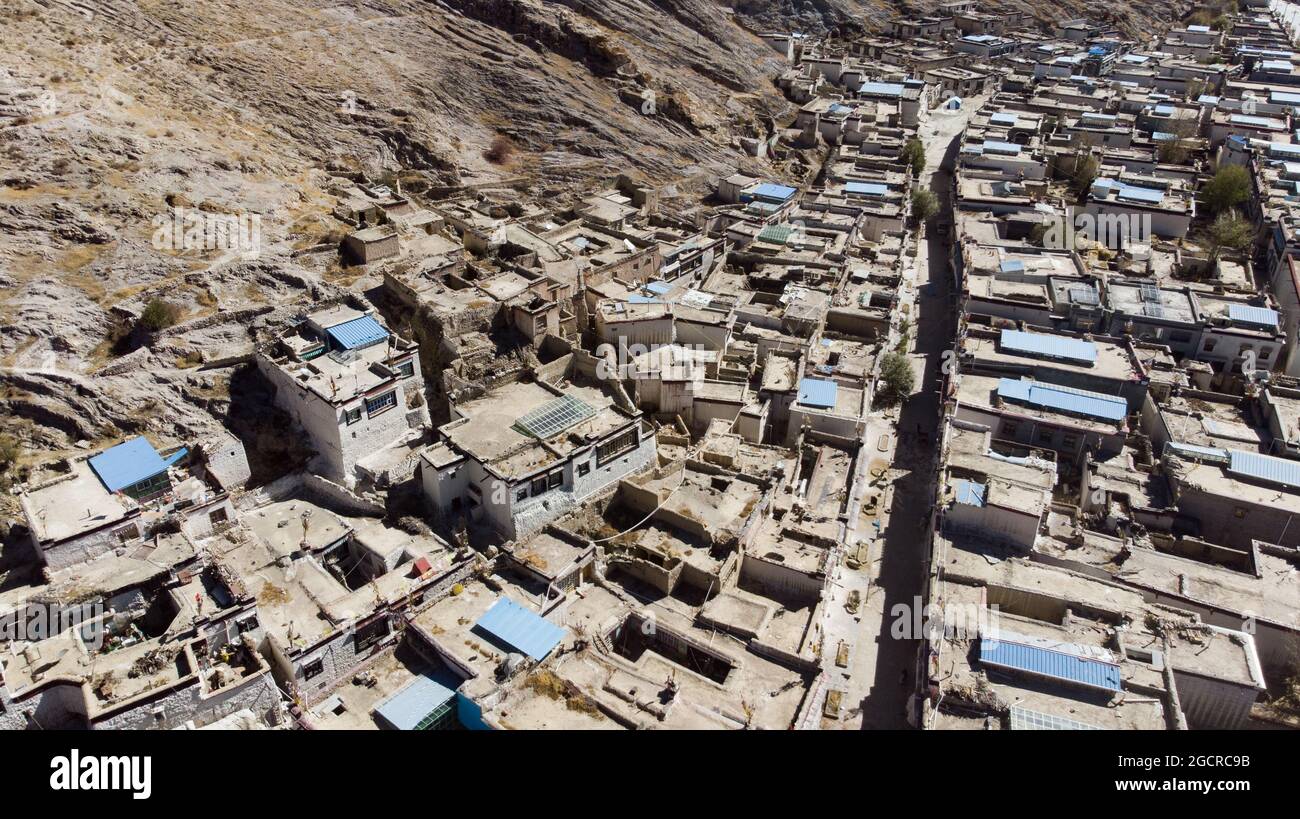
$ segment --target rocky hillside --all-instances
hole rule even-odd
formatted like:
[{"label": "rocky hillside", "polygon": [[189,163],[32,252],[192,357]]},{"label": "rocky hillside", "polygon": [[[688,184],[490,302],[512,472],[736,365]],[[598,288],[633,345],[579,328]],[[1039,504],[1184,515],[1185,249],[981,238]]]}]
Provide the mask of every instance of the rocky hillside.
[{"label": "rocky hillside", "polygon": [[[401,179],[407,191],[440,194],[465,186],[508,186],[520,196],[560,201],[626,171],[686,196],[701,192],[712,177],[739,166],[781,178],[787,169],[747,161],[733,146],[737,135],[760,134],[791,111],[771,82],[783,63],[752,33],[769,27],[823,30],[845,25],[873,28],[886,18],[885,5],[867,0],[738,0],[731,6],[703,0],[6,0],[6,25],[0,28],[0,415],[28,461],[50,456],[74,445],[148,431],[162,444],[189,439],[238,414],[243,396],[229,369],[201,369],[199,364],[250,340],[259,327],[315,298],[367,286],[329,256],[294,253],[340,237],[327,187],[330,171],[362,171],[377,179]],[[157,248],[154,232],[185,208],[260,217],[262,250],[256,259]],[[160,297],[179,308],[172,327],[150,334],[134,330],[147,303]],[[1070,0],[1041,9],[1048,18],[1085,4]],[[1142,5],[1126,4],[1115,13],[1159,16]]]}]

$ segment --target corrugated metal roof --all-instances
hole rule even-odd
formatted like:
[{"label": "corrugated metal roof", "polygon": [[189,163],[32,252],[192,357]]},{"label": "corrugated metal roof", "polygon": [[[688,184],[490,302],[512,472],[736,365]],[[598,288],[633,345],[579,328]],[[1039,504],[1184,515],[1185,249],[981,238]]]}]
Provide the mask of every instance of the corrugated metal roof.
[{"label": "corrugated metal roof", "polygon": [[1117,194],[1117,198],[1137,202],[1155,204],[1161,203],[1165,196],[1165,192],[1157,189],[1126,185],[1122,185]]},{"label": "corrugated metal roof", "polygon": [[1016,144],[1003,141],[991,140],[984,140],[981,145],[982,150],[984,154],[994,153],[1008,155],[1019,155],[1023,146]]},{"label": "corrugated metal roof", "polygon": [[1228,309],[1228,316],[1231,321],[1263,327],[1275,329],[1279,326],[1279,315],[1277,311],[1268,308],[1238,304],[1229,304]]},{"label": "corrugated metal roof", "polygon": [[1300,488],[1300,461],[1286,459],[1238,450],[1229,450],[1228,455],[1229,460],[1228,472],[1236,476],[1290,488]]},{"label": "corrugated metal roof", "polygon": [[645,285],[645,289],[652,293],[662,295],[667,293],[672,289],[672,285],[665,281],[656,281],[658,280],[649,282]]},{"label": "corrugated metal roof", "polygon": [[349,350],[367,347],[386,340],[389,334],[372,316],[367,315],[327,328],[326,332],[341,349]]},{"label": "corrugated metal roof", "polygon": [[798,402],[807,406],[826,408],[833,408],[837,403],[838,384],[833,381],[809,378],[805,378],[800,381],[798,397]]},{"label": "corrugated metal roof", "polygon": [[1100,660],[1010,641],[984,638],[980,642],[980,662],[984,665],[1030,674],[1084,687],[1109,691],[1120,691],[1122,687],[1120,670],[1118,665]]},{"label": "corrugated metal roof", "polygon": [[1096,362],[1098,353],[1097,346],[1093,342],[1061,336],[1029,333],[1017,330],[1003,329],[1001,332],[1000,345],[1003,349],[1033,355],[1091,364]]},{"label": "corrugated metal roof", "polygon": [[538,661],[544,659],[564,637],[565,630],[509,599],[502,597],[476,622],[474,629],[482,631],[509,647],[521,652]]},{"label": "corrugated metal roof", "polygon": [[999,112],[991,115],[990,121],[996,124],[1003,125],[1015,125],[1018,119],[1016,114]]},{"label": "corrugated metal roof", "polygon": [[1004,400],[1027,404],[1040,408],[1115,422],[1123,420],[1127,414],[1127,401],[1099,393],[1073,389],[1034,381],[1001,378],[996,391]]},{"label": "corrugated metal roof", "polygon": [[864,82],[859,89],[859,93],[887,96],[901,96],[904,90],[904,85],[896,83],[868,82]]},{"label": "corrugated metal roof", "polygon": [[856,193],[874,196],[883,196],[888,192],[888,188],[885,184],[851,181],[846,183],[845,190],[850,193]]},{"label": "corrugated metal roof", "polygon": [[754,196],[769,199],[774,199],[782,201],[787,200],[797,192],[797,188],[771,183],[763,183],[756,186],[751,192]]},{"label": "corrugated metal roof", "polygon": [[977,507],[985,506],[986,486],[980,483],[959,478],[955,483],[955,503]]},{"label": "corrugated metal roof", "polygon": [[143,437],[137,437],[112,447],[89,459],[89,465],[111,493],[132,486],[167,470],[167,465],[150,443]]},{"label": "corrugated metal roof", "polygon": [[1240,114],[1234,114],[1229,117],[1230,122],[1234,124],[1238,124],[1269,128],[1283,125],[1280,121],[1264,117]]},{"label": "corrugated metal roof", "polygon": [[454,698],[455,692],[428,676],[421,675],[374,708],[374,714],[396,730],[413,730],[427,717],[438,708]]}]

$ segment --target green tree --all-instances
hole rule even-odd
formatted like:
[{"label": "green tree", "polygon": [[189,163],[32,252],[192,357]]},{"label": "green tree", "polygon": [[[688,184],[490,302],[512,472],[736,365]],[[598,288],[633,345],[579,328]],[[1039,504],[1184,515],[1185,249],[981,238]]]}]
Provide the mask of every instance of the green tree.
[{"label": "green tree", "polygon": [[1076,157],[1075,167],[1072,176],[1072,186],[1077,196],[1082,196],[1089,190],[1097,176],[1101,165],[1098,160],[1089,154],[1079,153]]},{"label": "green tree", "polygon": [[911,198],[912,217],[919,223],[927,220],[936,214],[939,208],[939,202],[933,191],[922,189],[913,192]]},{"label": "green tree", "polygon": [[177,322],[180,316],[180,308],[175,305],[158,298],[154,298],[148,302],[141,314],[138,325],[147,332],[154,333],[171,326]]},{"label": "green tree", "polygon": [[896,405],[911,393],[915,382],[915,376],[910,360],[902,353],[892,351],[885,354],[882,360],[879,395],[880,402],[887,406]]},{"label": "green tree", "polygon": [[1210,260],[1211,266],[1217,261],[1223,249],[1241,250],[1249,246],[1255,235],[1255,224],[1231,210],[1222,213],[1218,216],[1207,231],[1207,240],[1212,252]]},{"label": "green tree", "polygon": [[1192,143],[1188,142],[1196,135],[1196,126],[1191,120],[1179,119],[1169,126],[1172,138],[1161,141],[1157,151],[1159,161],[1168,164],[1184,164],[1191,152]]},{"label": "green tree", "polygon": [[1211,214],[1217,215],[1229,210],[1250,197],[1251,183],[1247,169],[1238,165],[1227,165],[1220,168],[1212,178],[1201,187],[1201,198]]},{"label": "green tree", "polygon": [[925,152],[923,143],[917,138],[912,138],[906,143],[902,152],[902,159],[904,163],[910,166],[913,177],[919,177],[924,169],[926,162]]}]

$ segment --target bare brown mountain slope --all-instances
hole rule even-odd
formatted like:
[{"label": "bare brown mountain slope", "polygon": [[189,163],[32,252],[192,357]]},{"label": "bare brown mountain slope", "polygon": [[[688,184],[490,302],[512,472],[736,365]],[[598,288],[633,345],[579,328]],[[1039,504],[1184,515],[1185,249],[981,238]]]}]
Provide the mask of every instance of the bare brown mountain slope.
[{"label": "bare brown mountain slope", "polygon": [[[752,32],[768,26],[824,29],[848,21],[873,28],[888,18],[882,6],[848,0],[741,0],[734,15],[714,0],[10,0],[0,36],[0,413],[26,450],[39,452],[146,431],[166,441],[189,439],[211,428],[232,409],[230,371],[196,369],[199,359],[250,339],[260,324],[300,308],[309,299],[366,286],[320,256],[292,257],[293,252],[337,236],[327,170],[341,167],[404,180],[408,190],[440,192],[459,186],[510,184],[523,195],[557,201],[628,170],[680,192],[700,192],[713,177],[739,165],[780,178],[788,170],[747,160],[733,146],[736,135],[759,134],[791,110],[771,84],[782,63]],[[260,216],[262,253],[255,261],[157,249],[152,242],[156,218],[169,218],[179,206]],[[180,324],[152,339],[122,338],[148,301],[158,296],[181,306]],[[487,161],[484,149],[501,134],[517,147],[504,165]],[[1052,14],[1086,6],[1053,3]],[[643,114],[647,92],[655,95],[653,113]]]}]

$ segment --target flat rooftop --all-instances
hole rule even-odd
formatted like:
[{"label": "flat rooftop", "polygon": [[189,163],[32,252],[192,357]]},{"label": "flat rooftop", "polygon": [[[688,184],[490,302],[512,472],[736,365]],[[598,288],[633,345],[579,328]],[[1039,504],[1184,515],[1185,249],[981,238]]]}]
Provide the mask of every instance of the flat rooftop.
[{"label": "flat rooftop", "polygon": [[53,543],[77,536],[123,519],[139,506],[126,496],[109,492],[85,459],[71,463],[71,471],[68,475],[28,490],[20,496],[35,536],[43,543]]},{"label": "flat rooftop", "polygon": [[[454,411],[460,418],[440,427],[441,434],[457,448],[509,479],[523,477],[563,458],[572,451],[628,422],[630,418],[616,410],[613,399],[601,389],[571,384],[560,390],[547,388],[534,381],[501,385],[486,395],[455,406]],[[541,440],[518,430],[515,425],[521,418],[554,402],[562,396],[570,396],[594,411],[588,417]]]},{"label": "flat rooftop", "polygon": [[[979,361],[997,365],[1010,365],[1048,368],[1081,375],[1125,381],[1137,381],[1141,377],[1137,365],[1124,345],[1097,339],[1084,339],[1078,336],[1031,332],[1013,336],[1010,344],[1003,344],[1001,339],[967,335],[962,352],[972,355]],[[1064,357],[1054,351],[1059,342],[1066,342],[1071,356],[1077,355],[1070,351],[1077,348],[1080,357],[1090,352],[1094,357],[1090,363],[1079,357]],[[1044,350],[1043,354],[1035,354],[1039,349]]]}]

